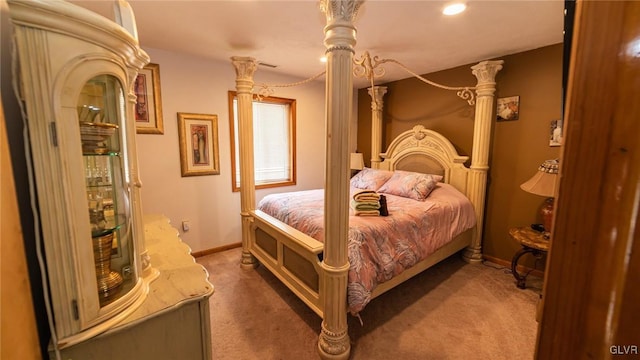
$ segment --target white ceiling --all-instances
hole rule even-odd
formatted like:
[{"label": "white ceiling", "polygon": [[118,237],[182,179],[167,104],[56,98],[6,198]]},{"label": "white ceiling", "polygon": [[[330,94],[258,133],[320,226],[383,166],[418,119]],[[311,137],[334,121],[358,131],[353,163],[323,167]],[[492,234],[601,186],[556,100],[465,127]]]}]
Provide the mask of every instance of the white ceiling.
[{"label": "white ceiling", "polygon": [[[467,11],[450,18],[441,14],[446,1],[367,0],[361,7],[355,22],[357,29],[356,58],[367,50],[373,55],[397,60],[419,75],[563,42],[563,0],[467,0]],[[324,65],[319,60],[325,49],[323,44],[325,19],[316,0],[210,0],[206,1],[180,0],[129,0],[136,16],[140,43],[144,47],[174,51],[226,62],[232,56],[251,56],[261,62],[276,65],[275,71],[306,79],[324,70]],[[99,0],[72,1],[73,2],[112,19],[111,1]],[[386,75],[376,83],[381,83],[410,77],[396,65],[385,65]],[[359,88],[368,85],[365,80],[355,80],[354,85]]]}]

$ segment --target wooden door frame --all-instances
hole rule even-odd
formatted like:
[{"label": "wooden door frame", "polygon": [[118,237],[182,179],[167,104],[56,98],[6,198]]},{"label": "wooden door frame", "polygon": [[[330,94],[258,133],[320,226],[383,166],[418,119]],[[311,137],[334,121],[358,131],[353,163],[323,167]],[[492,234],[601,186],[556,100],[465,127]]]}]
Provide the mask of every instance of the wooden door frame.
[{"label": "wooden door frame", "polygon": [[637,100],[640,93],[640,26],[640,1],[579,1],[577,5],[565,117],[566,130],[562,154],[554,223],[544,288],[544,304],[538,335],[536,359],[608,359],[622,353],[638,354],[640,342],[640,291],[637,285],[640,281],[640,216],[638,211],[640,199],[640,104]]}]

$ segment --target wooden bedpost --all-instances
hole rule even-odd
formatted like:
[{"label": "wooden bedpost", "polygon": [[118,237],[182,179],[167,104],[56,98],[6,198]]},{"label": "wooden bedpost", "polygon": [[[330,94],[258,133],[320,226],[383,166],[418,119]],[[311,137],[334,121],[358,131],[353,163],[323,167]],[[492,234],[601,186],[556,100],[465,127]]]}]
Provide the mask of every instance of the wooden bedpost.
[{"label": "wooden bedpost", "polygon": [[474,205],[477,222],[475,233],[470,246],[466,248],[462,258],[471,263],[483,261],[481,251],[482,241],[484,210],[485,205],[489,150],[491,135],[491,127],[493,118],[494,96],[496,88],[495,77],[498,71],[502,69],[503,60],[485,61],[471,67],[478,81],[476,88],[476,105],[472,155],[467,192],[468,197]]},{"label": "wooden bedpost", "polygon": [[383,96],[387,91],[387,87],[383,86],[375,86],[368,88],[368,92],[372,99],[371,103],[372,115],[372,122],[371,129],[372,127],[371,144],[371,163],[370,167],[373,169],[378,169],[379,165],[382,160],[380,156],[382,149],[381,150],[382,142],[382,131],[383,109]]},{"label": "wooden bedpost", "polygon": [[249,251],[249,243],[251,235],[251,224],[252,218],[248,212],[255,209],[255,187],[253,133],[253,115],[252,110],[253,92],[252,94],[254,84],[253,75],[257,67],[257,63],[255,59],[250,57],[232,57],[231,59],[236,72],[236,85],[237,99],[238,103],[237,107],[239,142],[238,146],[240,158],[240,187],[241,207],[242,229],[242,245],[243,249],[242,254],[241,266],[246,269],[254,268],[257,264],[256,260]]},{"label": "wooden bedpost", "polygon": [[350,352],[350,341],[347,331],[347,284],[349,267],[347,246],[349,215],[349,180],[350,176],[349,121],[352,113],[353,99],[353,58],[356,41],[356,30],[353,21],[363,0],[321,0],[321,8],[326,16],[325,37],[324,41],[327,57],[326,70],[326,148],[327,152],[325,170],[325,205],[324,227],[325,231],[324,256],[321,265],[324,271],[323,320],[318,343],[318,351],[321,359],[348,359]]}]

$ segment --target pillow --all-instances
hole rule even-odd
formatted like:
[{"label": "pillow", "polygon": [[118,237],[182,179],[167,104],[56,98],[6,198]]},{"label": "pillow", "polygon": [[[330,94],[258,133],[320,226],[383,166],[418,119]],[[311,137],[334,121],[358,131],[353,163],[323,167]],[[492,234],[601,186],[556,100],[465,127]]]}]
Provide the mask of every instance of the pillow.
[{"label": "pillow", "polygon": [[438,182],[442,180],[442,176],[439,175],[427,174],[396,170],[388,181],[379,188],[378,192],[405,197],[421,201],[425,200],[427,197],[436,186]]},{"label": "pillow", "polygon": [[361,189],[377,191],[386,181],[390,179],[393,174],[393,172],[387,170],[373,169],[369,168],[365,168],[359,172],[351,178],[350,182],[351,186],[357,188]]}]

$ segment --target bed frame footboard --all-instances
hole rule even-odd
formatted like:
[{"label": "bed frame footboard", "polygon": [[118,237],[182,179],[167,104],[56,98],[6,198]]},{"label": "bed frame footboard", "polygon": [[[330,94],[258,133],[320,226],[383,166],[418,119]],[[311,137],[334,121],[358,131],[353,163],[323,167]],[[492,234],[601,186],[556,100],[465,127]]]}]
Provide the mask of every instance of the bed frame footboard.
[{"label": "bed frame footboard", "polygon": [[322,318],[323,316],[322,301],[324,280],[322,275],[321,260],[324,247],[322,242],[318,241],[259,210],[255,210],[251,212],[253,218],[249,248],[251,253],[258,261],[275,275],[292,291]]},{"label": "bed frame footboard", "polygon": [[[323,248],[324,244],[259,210],[252,211],[253,220],[250,243],[250,252],[263,265],[275,275],[319,316],[323,317],[322,300],[324,285],[323,271],[321,265]],[[459,235],[449,243],[398,276],[378,285],[371,295],[373,299],[418,274],[448,257],[462,250],[471,244],[474,228]]]}]

